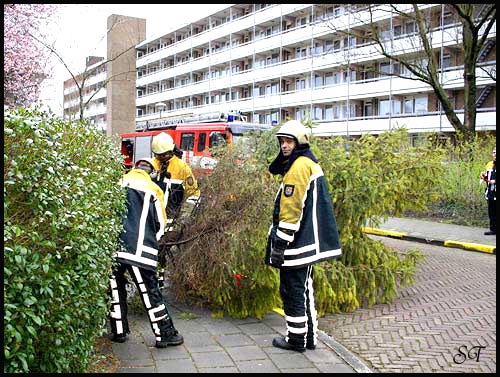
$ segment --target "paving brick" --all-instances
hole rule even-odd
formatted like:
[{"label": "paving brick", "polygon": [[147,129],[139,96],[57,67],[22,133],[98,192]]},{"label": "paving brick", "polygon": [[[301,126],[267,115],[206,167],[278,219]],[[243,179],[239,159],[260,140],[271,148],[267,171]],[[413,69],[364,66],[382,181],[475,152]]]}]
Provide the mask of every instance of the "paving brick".
[{"label": "paving brick", "polygon": [[[496,366],[496,270],[493,257],[468,251],[446,252],[447,248],[379,237],[381,241],[396,249],[419,248],[427,257],[421,263],[413,285],[402,289],[398,298],[391,304],[378,304],[340,315],[327,315],[320,319],[320,328],[349,349],[362,359],[371,363],[380,372],[389,371],[394,374],[397,370],[419,372],[451,372],[458,371],[457,365],[453,361],[453,356],[461,345],[486,345],[489,352],[481,353],[481,366],[465,363],[460,366],[461,373],[496,372]],[[402,362],[409,357],[414,363]],[[330,321],[336,325],[330,325]]]}]

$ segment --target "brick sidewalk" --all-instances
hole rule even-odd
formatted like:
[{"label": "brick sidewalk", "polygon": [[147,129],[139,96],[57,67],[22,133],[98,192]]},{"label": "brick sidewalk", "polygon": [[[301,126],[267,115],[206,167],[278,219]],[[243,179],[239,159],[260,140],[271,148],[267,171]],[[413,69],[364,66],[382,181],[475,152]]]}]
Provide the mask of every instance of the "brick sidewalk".
[{"label": "brick sidewalk", "polygon": [[[400,373],[405,372],[435,372],[492,373],[496,371],[496,255],[478,253],[465,250],[446,248],[375,236],[371,236],[396,249],[419,248],[427,257],[422,261],[414,284],[402,290],[399,298],[392,303],[375,305],[369,309],[359,309],[353,312],[326,316],[320,319],[320,328],[363,360],[371,368],[380,372]],[[479,361],[469,358],[459,365],[453,361],[454,355],[457,361],[462,361],[465,348],[458,347],[466,346],[469,351],[472,346],[486,346],[480,351]]]}]

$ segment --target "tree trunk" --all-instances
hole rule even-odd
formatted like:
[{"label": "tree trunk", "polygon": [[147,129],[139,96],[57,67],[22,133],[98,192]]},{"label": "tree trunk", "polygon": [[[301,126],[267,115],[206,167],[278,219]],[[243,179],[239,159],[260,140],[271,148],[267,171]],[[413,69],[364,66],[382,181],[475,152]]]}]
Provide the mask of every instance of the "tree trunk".
[{"label": "tree trunk", "polygon": [[470,25],[465,22],[463,28],[463,46],[465,54],[464,67],[464,109],[463,132],[463,142],[472,142],[475,136],[476,120],[476,100],[477,96],[476,77],[476,70],[477,52],[475,48],[477,45],[477,34],[472,31]]}]

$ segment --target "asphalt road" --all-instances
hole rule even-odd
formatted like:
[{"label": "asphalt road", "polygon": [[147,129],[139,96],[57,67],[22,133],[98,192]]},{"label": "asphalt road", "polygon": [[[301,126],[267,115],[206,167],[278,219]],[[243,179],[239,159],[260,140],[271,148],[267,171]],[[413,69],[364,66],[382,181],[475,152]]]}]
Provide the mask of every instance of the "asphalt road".
[{"label": "asphalt road", "polygon": [[325,316],[319,320],[319,328],[347,348],[375,372],[390,373],[452,372],[467,373],[496,373],[496,255],[446,247],[430,245],[371,235],[370,236],[397,250],[418,249],[428,256],[419,264],[415,284],[402,289],[398,298],[390,304],[377,304],[369,308],[362,308],[350,313]]}]

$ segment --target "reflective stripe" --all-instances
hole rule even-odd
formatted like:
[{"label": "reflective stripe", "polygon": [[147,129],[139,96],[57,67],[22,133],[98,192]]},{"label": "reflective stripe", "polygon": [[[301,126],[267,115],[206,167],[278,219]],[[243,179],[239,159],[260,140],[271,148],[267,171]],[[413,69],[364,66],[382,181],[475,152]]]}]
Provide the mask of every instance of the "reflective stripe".
[{"label": "reflective stripe", "polygon": [[125,252],[118,252],[117,255],[118,258],[122,258],[122,259],[134,261],[151,266],[155,266],[157,265],[157,261],[146,258],[136,255]]},{"label": "reflective stripe", "polygon": [[289,316],[285,316],[286,321],[288,322],[297,323],[306,322],[307,320],[307,316],[293,317]]},{"label": "reflective stripe", "polygon": [[158,254],[158,250],[148,246],[142,245],[141,250],[143,252],[144,252],[157,256]]},{"label": "reflective stripe", "polygon": [[304,253],[306,253],[315,249],[316,246],[313,244],[311,245],[307,245],[300,248],[292,249],[286,249],[285,251],[285,255],[298,255]]},{"label": "reflective stripe", "polygon": [[294,238],[293,235],[289,235],[283,232],[278,228],[276,234],[276,235],[282,239],[287,240],[285,241],[293,242]]},{"label": "reflective stripe", "polygon": [[[285,259],[283,266],[286,267],[290,266],[294,266],[311,263],[317,261],[318,259],[321,260],[325,258],[338,256],[341,255],[341,250],[340,248],[338,249],[321,252],[319,255],[320,258],[318,258],[318,254],[314,254],[308,257],[301,258],[293,260],[287,260]],[[289,250],[285,250],[285,255],[286,255]]]},{"label": "reflective stripe", "polygon": [[287,331],[288,333],[301,334],[307,333],[307,328],[304,324],[304,326],[300,328],[291,327],[287,326]]},{"label": "reflective stripe", "polygon": [[280,221],[278,225],[278,227],[285,229],[296,231],[299,230],[300,226],[300,221],[294,224],[281,221]]}]

